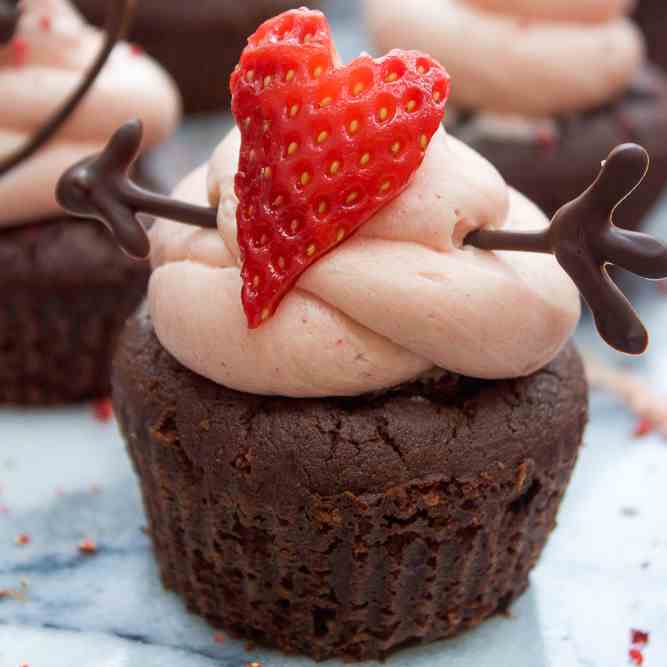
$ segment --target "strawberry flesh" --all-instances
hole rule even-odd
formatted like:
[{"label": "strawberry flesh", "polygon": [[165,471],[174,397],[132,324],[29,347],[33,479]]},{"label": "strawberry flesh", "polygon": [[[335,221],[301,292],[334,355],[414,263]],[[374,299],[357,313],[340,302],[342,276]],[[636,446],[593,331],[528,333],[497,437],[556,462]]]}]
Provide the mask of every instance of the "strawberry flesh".
[{"label": "strawberry flesh", "polygon": [[300,276],[312,264],[356,232],[360,226],[403,191],[422,162],[430,140],[442,122],[449,89],[449,76],[442,66],[429,56],[416,52],[395,50],[377,61],[364,54],[345,67],[336,67],[336,56],[329,27],[323,13],[303,9],[286,12],[262,25],[252,36],[231,79],[232,109],[243,137],[236,180],[238,239],[242,262],[242,300],[249,327],[254,329],[271,317]]}]

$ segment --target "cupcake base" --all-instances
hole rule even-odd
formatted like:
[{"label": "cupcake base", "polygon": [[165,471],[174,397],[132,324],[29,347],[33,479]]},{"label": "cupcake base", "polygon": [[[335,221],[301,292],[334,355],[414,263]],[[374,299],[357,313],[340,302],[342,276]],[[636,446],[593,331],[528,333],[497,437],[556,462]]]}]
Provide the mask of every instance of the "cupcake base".
[{"label": "cupcake base", "polygon": [[129,260],[101,224],[64,217],[0,231],[0,283],[3,288],[0,294],[0,403],[31,405],[73,402],[108,395],[110,390],[110,365],[113,346],[123,325],[144,295],[149,273],[148,263]]},{"label": "cupcake base", "polygon": [[667,76],[655,67],[646,67],[623,97],[602,108],[584,113],[558,118],[555,135],[537,134],[532,140],[528,138],[519,140],[495,136],[477,129],[475,114],[467,114],[449,128],[450,133],[465,141],[495,165],[507,182],[532,200],[550,217],[564,204],[581,194],[582,186],[593,182],[599,173],[600,161],[605,158],[611,149],[620,143],[635,142],[645,146],[651,157],[651,167],[645,180],[632,196],[620,205],[615,214],[615,223],[630,229],[638,229],[647,215],[658,201],[667,183]]},{"label": "cupcake base", "polygon": [[[253,34],[262,22],[286,10],[303,6],[318,7],[318,1],[280,0],[197,0],[191,3],[180,0],[143,0],[137,4],[130,36],[167,69],[179,86],[187,112],[222,110],[230,105],[229,78],[239,59],[248,37]],[[74,0],[74,3],[93,24],[101,26],[104,22],[108,0]]]},{"label": "cupcake base", "polygon": [[355,660],[381,658],[401,646],[450,637],[507,608],[528,585],[528,576],[554,526],[556,513],[577,457],[587,414],[587,389],[580,358],[570,344],[552,364],[531,377],[515,381],[487,382],[447,376],[437,384],[414,383],[389,393],[350,399],[302,400],[246,395],[215,384],[180,366],[159,344],[145,309],[129,321],[118,348],[113,375],[114,408],[140,481],[154,548],[165,586],[181,595],[190,609],[231,633],[320,660],[335,656]]}]

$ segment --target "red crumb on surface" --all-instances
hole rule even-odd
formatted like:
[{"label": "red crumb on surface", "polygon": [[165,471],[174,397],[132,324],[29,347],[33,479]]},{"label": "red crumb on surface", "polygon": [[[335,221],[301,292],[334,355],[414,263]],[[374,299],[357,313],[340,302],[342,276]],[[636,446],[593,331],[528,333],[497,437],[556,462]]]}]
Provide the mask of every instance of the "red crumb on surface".
[{"label": "red crumb on surface", "polygon": [[47,32],[51,30],[52,26],[52,22],[50,17],[48,16],[42,16],[39,21],[39,25],[42,30]]},{"label": "red crumb on surface", "polygon": [[30,544],[31,540],[31,538],[29,534],[25,533],[22,533],[17,536],[16,540],[16,544],[20,546],[24,546]]},{"label": "red crumb on surface", "polygon": [[27,598],[27,593],[28,585],[26,580],[22,580],[20,583],[20,588],[4,588],[0,589],[0,600],[9,598],[19,602],[25,602]]},{"label": "red crumb on surface", "polygon": [[636,646],[644,646],[649,643],[650,635],[649,633],[638,629],[631,629],[630,633],[631,637],[631,643]]},{"label": "red crumb on surface", "polygon": [[627,370],[606,364],[586,353],[584,357],[587,378],[592,389],[603,391],[613,396],[624,404],[637,421],[634,431],[634,437],[639,438],[655,432],[667,440],[667,398],[660,392],[653,389],[645,377]]},{"label": "red crumb on surface", "polygon": [[655,428],[653,422],[646,418],[640,418],[637,422],[634,429],[633,434],[634,438],[641,438],[646,436],[653,432]]},{"label": "red crumb on surface", "polygon": [[20,37],[16,37],[12,43],[13,60],[15,66],[21,66],[26,63],[29,51],[29,46],[27,41]]},{"label": "red crumb on surface", "polygon": [[101,422],[107,422],[111,420],[113,416],[113,411],[111,399],[107,398],[105,399],[101,399],[93,403],[93,412],[95,419]]},{"label": "red crumb on surface", "polygon": [[93,554],[97,552],[97,544],[93,539],[89,538],[85,538],[79,543],[78,548],[81,553],[88,555]]},{"label": "red crumb on surface", "polygon": [[213,641],[218,644],[223,644],[225,641],[225,635],[219,632],[215,633],[213,637]]},{"label": "red crumb on surface", "polygon": [[135,56],[138,56],[143,54],[143,49],[139,44],[133,43],[131,44],[130,45],[130,53]]},{"label": "red crumb on surface", "polygon": [[642,666],[644,662],[644,658],[642,653],[638,648],[633,648],[629,650],[628,654],[631,664],[639,666]]}]

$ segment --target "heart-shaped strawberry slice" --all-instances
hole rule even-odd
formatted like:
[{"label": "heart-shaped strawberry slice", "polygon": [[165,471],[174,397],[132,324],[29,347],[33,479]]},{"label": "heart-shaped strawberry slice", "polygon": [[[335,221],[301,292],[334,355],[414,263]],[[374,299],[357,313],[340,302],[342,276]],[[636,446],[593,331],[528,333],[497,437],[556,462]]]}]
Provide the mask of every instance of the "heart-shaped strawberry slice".
[{"label": "heart-shaped strawberry slice", "polygon": [[305,269],[342,242],[405,189],[422,161],[430,140],[442,122],[449,89],[449,76],[442,66],[428,56],[415,52],[393,51],[377,61],[364,54],[345,67],[335,68],[336,57],[329,27],[323,13],[304,9],[289,11],[263,24],[252,36],[231,79],[232,109],[243,138],[236,181],[238,240],[242,257],[243,303],[250,328],[255,328],[271,316]]}]

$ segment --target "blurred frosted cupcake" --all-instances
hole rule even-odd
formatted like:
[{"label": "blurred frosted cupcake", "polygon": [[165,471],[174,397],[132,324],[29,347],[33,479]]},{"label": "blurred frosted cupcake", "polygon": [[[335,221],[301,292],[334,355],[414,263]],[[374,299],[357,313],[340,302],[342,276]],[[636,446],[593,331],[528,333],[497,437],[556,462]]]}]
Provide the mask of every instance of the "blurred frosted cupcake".
[{"label": "blurred frosted cupcake", "polygon": [[[68,122],[42,150],[0,179],[0,283],[3,287],[0,297],[0,403],[47,403],[79,400],[108,393],[110,356],[117,333],[144,293],[148,274],[147,266],[128,260],[101,227],[73,219],[62,211],[55,199],[55,184],[66,166],[101,148],[117,124],[135,116],[143,118],[146,128],[146,148],[161,142],[174,130],[179,117],[179,99],[172,82],[158,66],[126,45],[118,45],[88,95]],[[7,156],[33,136],[78,84],[100,48],[101,34],[87,26],[66,0],[23,0],[17,31],[0,49],[0,97],[11,102],[0,105],[0,156]],[[157,185],[153,176],[140,161],[137,174],[142,182]]]},{"label": "blurred frosted cupcake", "polygon": [[629,0],[544,0],[416,0],[407,4],[398,0],[365,0],[369,29],[379,50],[408,45],[431,52],[444,63],[453,76],[452,101],[457,113],[449,112],[450,130],[488,158],[512,185],[536,202],[550,216],[561,204],[577,195],[581,184],[594,179],[599,167],[599,158],[620,142],[634,141],[645,145],[652,157],[651,173],[634,197],[620,206],[615,219],[622,225],[636,228],[655,203],[667,180],[667,78],[645,60],[643,37],[637,28],[626,16],[633,6]]}]

